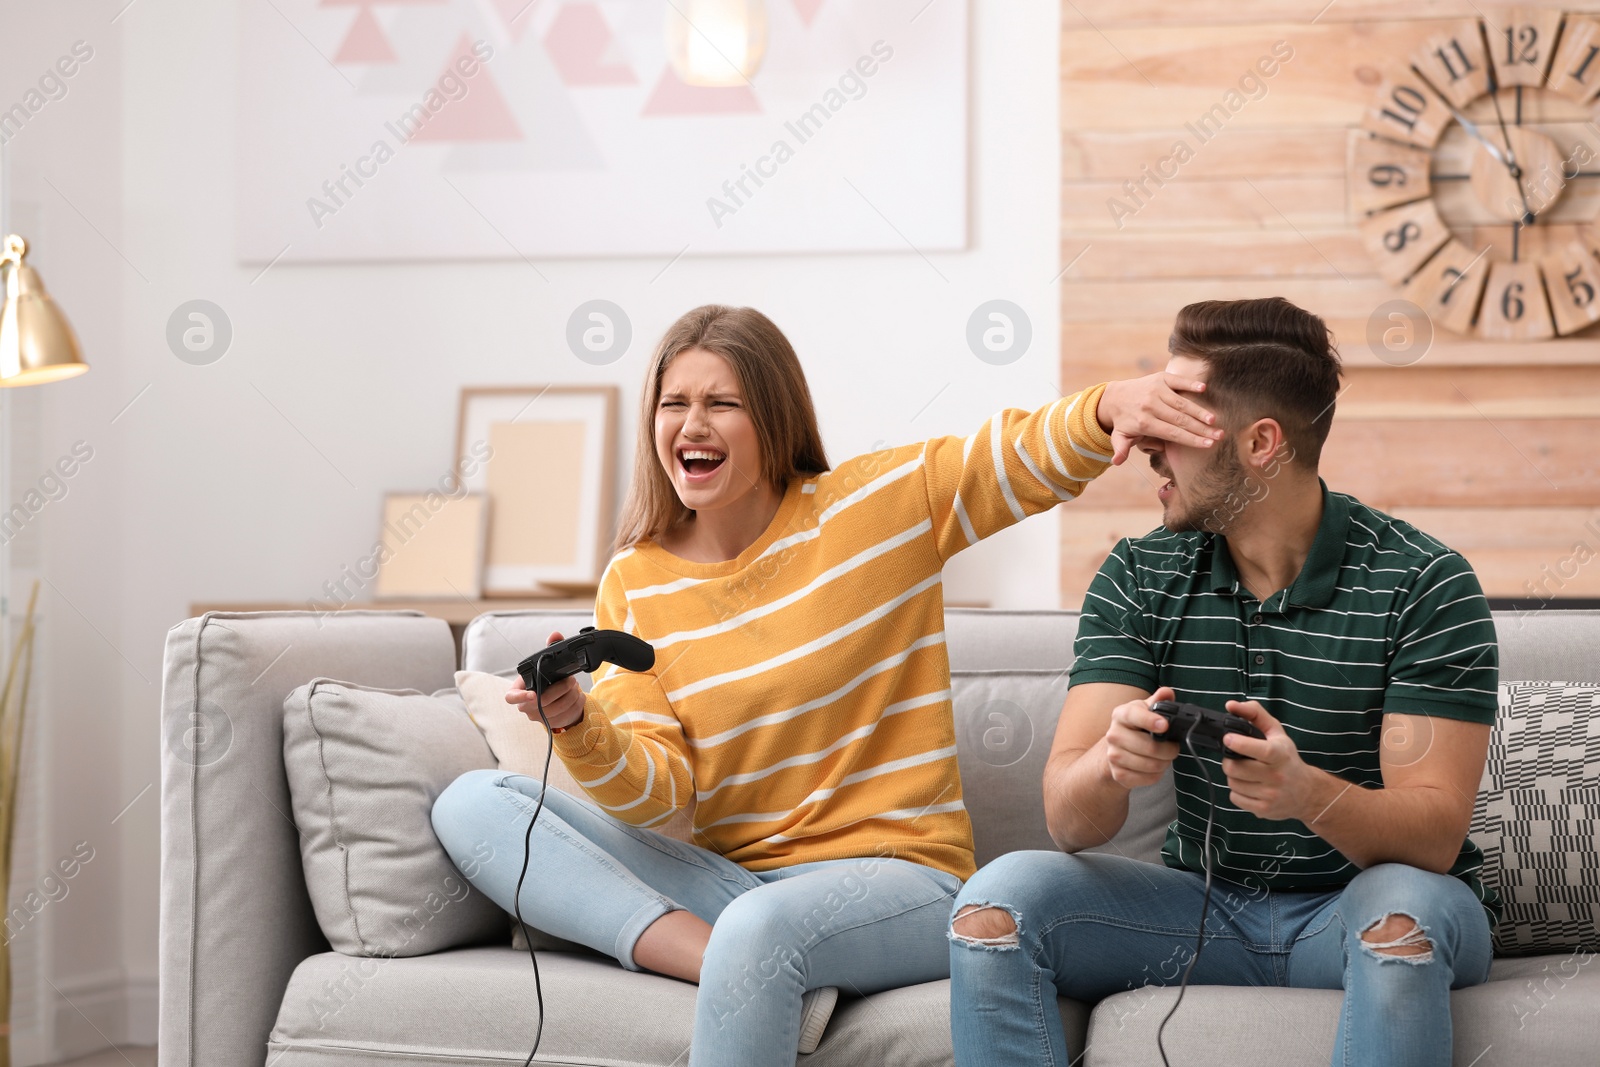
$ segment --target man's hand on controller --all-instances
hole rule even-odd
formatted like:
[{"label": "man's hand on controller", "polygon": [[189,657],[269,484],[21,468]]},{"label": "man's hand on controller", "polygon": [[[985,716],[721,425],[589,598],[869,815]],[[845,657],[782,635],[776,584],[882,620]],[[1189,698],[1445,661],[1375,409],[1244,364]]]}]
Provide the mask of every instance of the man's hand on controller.
[{"label": "man's hand on controller", "polygon": [[1121,464],[1143,436],[1186,445],[1206,448],[1223,436],[1223,431],[1215,427],[1215,414],[1186,395],[1204,392],[1205,383],[1164,372],[1158,372],[1140,378],[1108,383],[1100,397],[1096,417],[1102,429],[1111,435],[1113,444],[1113,465]]},{"label": "man's hand on controller", "polygon": [[1106,735],[1106,759],[1110,778],[1125,789],[1156,784],[1179,753],[1177,742],[1157,742],[1150,734],[1164,732],[1168,726],[1167,720],[1150,709],[1154,701],[1175,699],[1174,691],[1168,687],[1161,687],[1150,698],[1131,701],[1113,708],[1111,724]]},{"label": "man's hand on controller", "polygon": [[1266,736],[1262,740],[1239,734],[1226,734],[1223,739],[1225,748],[1252,758],[1248,760],[1223,760],[1222,765],[1230,787],[1230,800],[1238,807],[1262,818],[1274,820],[1295,819],[1310,823],[1318,813],[1309,810],[1320,773],[1302,760],[1296,746],[1281,724],[1258,701],[1227,701],[1226,710],[1251,722]]},{"label": "man's hand on controller", "polygon": [[[582,717],[585,704],[585,696],[575,675],[564,679],[546,689],[543,695],[544,714],[552,728],[563,729],[577,723]],[[517,707],[533,722],[540,723],[536,693],[527,689],[519,675],[505,697],[507,702]],[[563,639],[563,634],[556,632],[551,634],[547,644],[553,644]]]}]

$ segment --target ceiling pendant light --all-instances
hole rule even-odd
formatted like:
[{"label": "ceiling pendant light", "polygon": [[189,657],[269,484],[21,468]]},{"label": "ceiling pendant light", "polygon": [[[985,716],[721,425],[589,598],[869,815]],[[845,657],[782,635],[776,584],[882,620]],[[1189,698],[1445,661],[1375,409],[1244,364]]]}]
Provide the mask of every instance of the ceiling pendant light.
[{"label": "ceiling pendant light", "polygon": [[668,56],[680,79],[688,85],[700,87],[728,87],[746,84],[760,67],[766,49],[767,23],[764,0],[669,0],[665,13]]}]

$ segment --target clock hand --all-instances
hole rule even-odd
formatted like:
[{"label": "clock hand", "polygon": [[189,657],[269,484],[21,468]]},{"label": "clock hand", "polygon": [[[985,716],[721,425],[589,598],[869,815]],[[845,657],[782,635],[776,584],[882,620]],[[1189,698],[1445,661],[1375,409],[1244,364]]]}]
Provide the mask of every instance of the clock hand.
[{"label": "clock hand", "polygon": [[1521,221],[1525,225],[1531,225],[1536,218],[1521,182],[1522,170],[1511,151],[1508,134],[1506,138],[1507,147],[1503,150],[1484,134],[1474,122],[1448,101],[1441,98],[1442,102],[1469,135],[1481,143],[1491,156],[1504,165],[1516,183],[1523,205],[1525,213]]},{"label": "clock hand", "polygon": [[1495,110],[1498,124],[1507,148],[1507,153],[1511,154],[1511,148],[1509,136],[1498,96],[1499,87],[1496,79],[1491,71],[1489,94]]},{"label": "clock hand", "polygon": [[1480,131],[1477,125],[1456,107],[1447,101],[1443,101],[1446,107],[1457,121],[1469,135],[1481,143],[1493,158],[1509,168],[1518,168],[1513,173],[1514,177],[1520,170],[1508,148],[1503,151]]},{"label": "clock hand", "polygon": [[1524,208],[1524,215],[1520,221],[1524,225],[1532,225],[1536,220],[1536,215],[1532,209],[1521,181],[1523,173],[1512,152],[1510,139],[1498,97],[1498,87],[1491,82],[1490,95],[1494,105],[1498,122],[1506,148],[1506,155],[1501,159],[1506,165],[1509,173],[1515,183]]},{"label": "clock hand", "polygon": [[1532,209],[1525,190],[1520,181],[1520,167],[1513,174],[1524,209],[1525,213],[1521,221],[1524,226],[1533,225],[1536,220],[1536,214]]}]

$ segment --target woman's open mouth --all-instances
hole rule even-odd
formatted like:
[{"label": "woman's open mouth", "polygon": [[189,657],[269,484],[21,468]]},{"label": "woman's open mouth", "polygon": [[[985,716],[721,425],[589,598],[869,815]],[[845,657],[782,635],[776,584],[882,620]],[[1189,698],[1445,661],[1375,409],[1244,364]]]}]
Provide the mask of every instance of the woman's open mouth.
[{"label": "woman's open mouth", "polygon": [[727,456],[718,450],[705,448],[680,448],[677,453],[680,465],[687,480],[691,482],[697,482],[709,479],[724,462]]}]

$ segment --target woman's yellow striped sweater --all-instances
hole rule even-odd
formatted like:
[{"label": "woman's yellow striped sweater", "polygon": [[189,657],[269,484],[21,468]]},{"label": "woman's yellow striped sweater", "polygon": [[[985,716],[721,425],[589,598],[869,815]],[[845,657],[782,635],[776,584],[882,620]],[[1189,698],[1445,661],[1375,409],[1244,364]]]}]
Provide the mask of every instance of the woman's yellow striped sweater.
[{"label": "woman's yellow striped sweater", "polygon": [[734,560],[710,564],[685,561],[647,541],[618,554],[606,569],[597,598],[597,625],[632,632],[657,648],[655,668],[639,675],[608,666],[597,672],[581,724],[555,737],[557,752],[594,801],[617,818],[638,826],[658,826],[695,797],[695,840],[757,872],[809,861],[877,855],[916,861],[967,879],[975,870],[970,822],[963,804],[945,643],[941,571],[948,558],[984,537],[1073,497],[1109,464],[1111,443],[1097,423],[1098,386],[1033,412],[1003,410],[971,438],[946,437],[857,457],[830,472],[791,482],[767,531]]}]

